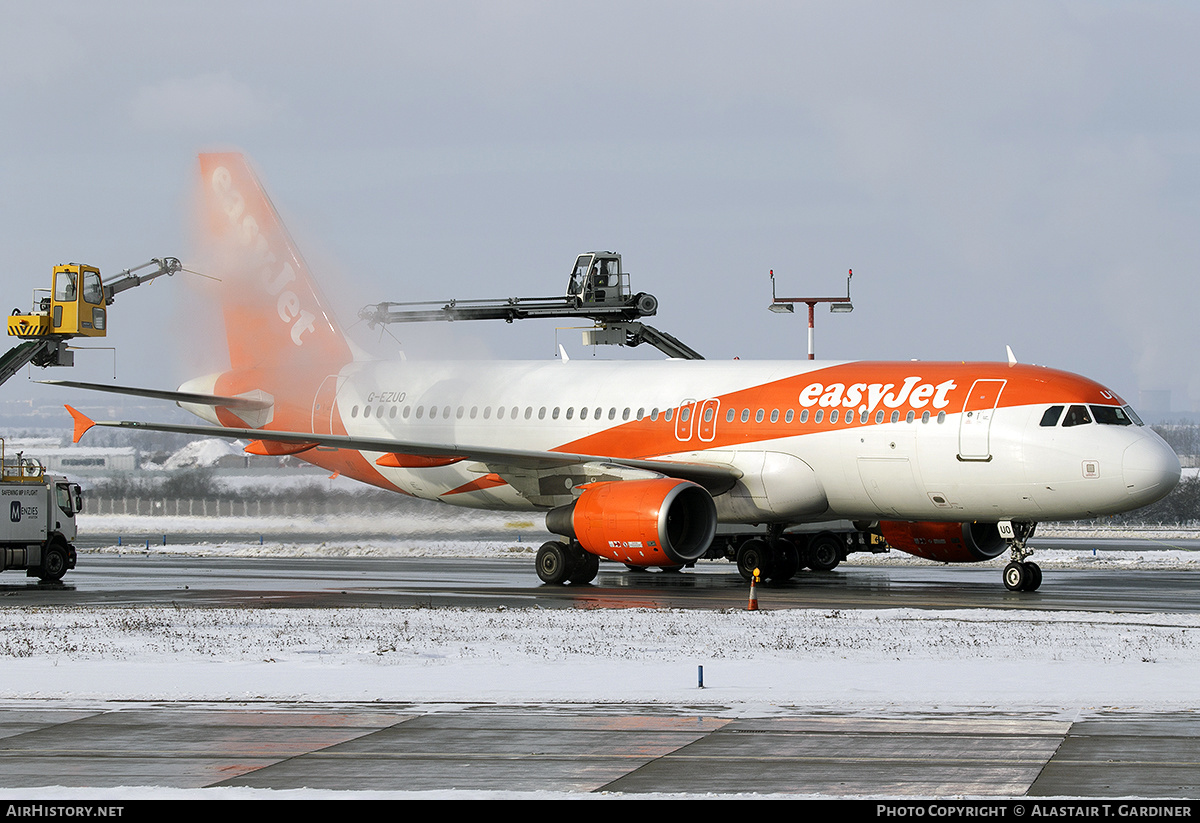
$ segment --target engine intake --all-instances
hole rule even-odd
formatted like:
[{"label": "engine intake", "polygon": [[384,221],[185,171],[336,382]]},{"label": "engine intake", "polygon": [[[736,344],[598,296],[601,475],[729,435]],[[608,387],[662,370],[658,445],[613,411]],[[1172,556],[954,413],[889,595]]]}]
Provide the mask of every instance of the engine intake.
[{"label": "engine intake", "polygon": [[704,488],[689,481],[671,478],[604,482],[588,486],[574,503],[556,508],[547,513],[546,522],[548,531],[576,539],[587,552],[620,562],[638,566],[677,566],[692,562],[703,556],[715,536],[717,521],[716,507],[712,498]]},{"label": "engine intake", "polygon": [[889,545],[899,550],[927,559],[943,562],[979,562],[995,558],[1005,550],[1007,543],[1000,535],[997,524],[972,522],[959,523],[890,521],[879,522],[879,530]]}]

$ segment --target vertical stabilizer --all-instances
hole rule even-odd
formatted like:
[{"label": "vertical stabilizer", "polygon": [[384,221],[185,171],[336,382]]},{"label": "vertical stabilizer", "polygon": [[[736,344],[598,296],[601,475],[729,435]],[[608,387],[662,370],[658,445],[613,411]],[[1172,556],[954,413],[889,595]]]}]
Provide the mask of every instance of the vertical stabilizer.
[{"label": "vertical stabilizer", "polygon": [[252,369],[335,372],[352,359],[349,347],[313,277],[258,180],[242,155],[235,153],[200,154],[204,252],[213,255],[209,268],[221,279],[220,294],[232,369],[236,371]]}]

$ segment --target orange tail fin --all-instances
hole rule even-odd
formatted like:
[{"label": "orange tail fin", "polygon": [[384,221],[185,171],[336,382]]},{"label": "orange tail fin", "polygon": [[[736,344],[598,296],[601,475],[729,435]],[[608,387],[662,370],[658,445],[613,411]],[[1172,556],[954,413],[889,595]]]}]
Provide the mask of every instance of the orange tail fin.
[{"label": "orange tail fin", "polygon": [[283,369],[313,373],[335,372],[353,356],[317,284],[260,183],[242,155],[236,153],[200,154],[204,251],[215,258],[208,266],[221,281],[220,292],[232,370]]}]

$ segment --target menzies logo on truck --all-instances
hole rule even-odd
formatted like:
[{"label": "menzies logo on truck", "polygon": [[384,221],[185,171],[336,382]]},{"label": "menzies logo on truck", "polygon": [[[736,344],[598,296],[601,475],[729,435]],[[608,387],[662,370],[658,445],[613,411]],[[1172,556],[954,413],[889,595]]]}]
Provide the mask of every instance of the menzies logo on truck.
[{"label": "menzies logo on truck", "polygon": [[22,506],[19,501],[13,500],[10,505],[10,518],[11,522],[20,522],[23,515],[37,516],[38,512],[38,507],[34,506]]}]

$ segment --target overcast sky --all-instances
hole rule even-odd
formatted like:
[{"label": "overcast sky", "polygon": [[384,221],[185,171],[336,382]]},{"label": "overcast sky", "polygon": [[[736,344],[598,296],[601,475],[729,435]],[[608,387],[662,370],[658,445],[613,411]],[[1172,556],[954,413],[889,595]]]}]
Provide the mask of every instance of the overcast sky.
[{"label": "overcast sky", "polygon": [[[1176,410],[1200,410],[1200,360],[1195,346],[1200,264],[1200,6],[1182,2],[679,2],[256,3],[4,2],[0,34],[0,270],[11,307],[25,308],[56,262],[90,261],[108,274],[163,254],[188,258],[190,208],[199,151],[237,149],[247,153],[347,327],[367,302],[558,294],[577,253],[594,248],[620,251],[636,289],[659,297],[658,325],[713,358],[804,358],[805,317],[769,314],[771,268],[782,296],[839,294],[854,268],[852,315],[817,314],[817,356],[841,359],[1003,360],[1007,343],[1021,360],[1088,374],[1136,403],[1142,390],[1170,390]],[[177,278],[122,294],[110,312],[118,383],[175,387],[197,369],[187,327],[205,313]],[[577,332],[531,321],[393,329],[414,358],[430,353],[545,359],[561,341],[574,357],[590,357]],[[80,352],[75,370],[36,371],[34,377],[112,380],[112,352]],[[7,397],[49,394],[18,376],[2,389]],[[658,353],[602,348],[600,357],[656,357]]]}]

